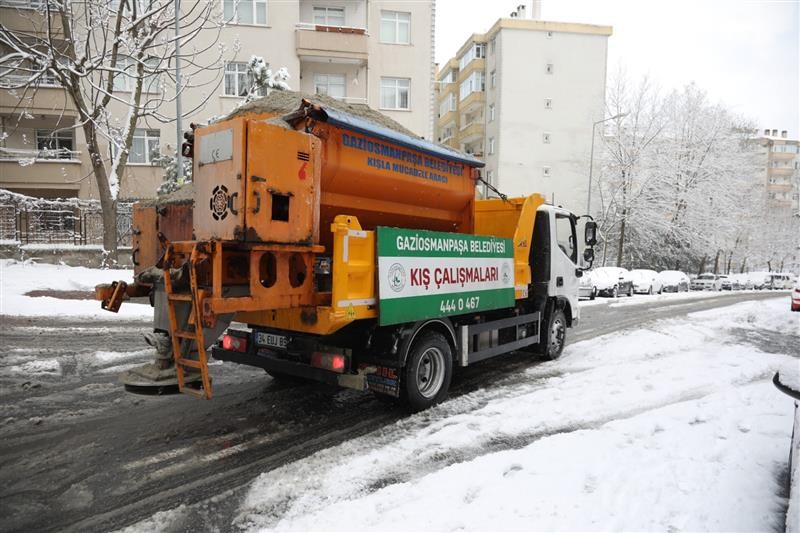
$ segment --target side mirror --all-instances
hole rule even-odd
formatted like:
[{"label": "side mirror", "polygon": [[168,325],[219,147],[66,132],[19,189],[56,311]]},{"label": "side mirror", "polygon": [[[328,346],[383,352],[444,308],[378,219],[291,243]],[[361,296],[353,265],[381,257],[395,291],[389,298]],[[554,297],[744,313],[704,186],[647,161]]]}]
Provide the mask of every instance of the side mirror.
[{"label": "side mirror", "polygon": [[591,248],[586,248],[584,251],[583,255],[584,261],[588,263],[592,263],[594,259],[594,250]]},{"label": "side mirror", "polygon": [[594,246],[597,242],[596,234],[597,232],[597,223],[591,220],[588,220],[585,225],[585,244],[588,246]]}]

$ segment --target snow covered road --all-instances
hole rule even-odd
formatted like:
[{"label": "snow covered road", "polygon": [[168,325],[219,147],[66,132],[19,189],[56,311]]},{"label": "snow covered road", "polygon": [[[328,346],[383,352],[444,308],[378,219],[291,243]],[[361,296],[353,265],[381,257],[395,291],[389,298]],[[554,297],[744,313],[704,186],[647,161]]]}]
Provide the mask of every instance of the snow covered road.
[{"label": "snow covered road", "polygon": [[[458,371],[449,402],[411,417],[364,394],[309,385],[287,388],[255,369],[226,364],[212,366],[217,393],[210,403],[187,397],[141,397],[124,393],[115,381],[118,369],[151,356],[139,337],[149,324],[140,318],[107,322],[96,316],[3,316],[4,349],[0,355],[0,513],[7,531],[53,530],[104,531],[147,519],[134,530],[374,529],[763,529],[779,525],[785,511],[779,481],[788,454],[791,401],[773,388],[768,379],[781,362],[798,362],[800,315],[789,313],[786,294],[752,293],[709,294],[691,300],[659,299],[633,304],[640,297],[584,307],[581,326],[571,332],[564,359],[545,363],[517,353]],[[24,305],[35,306],[42,299],[25,296]],[[53,314],[65,315],[63,300]]]}]

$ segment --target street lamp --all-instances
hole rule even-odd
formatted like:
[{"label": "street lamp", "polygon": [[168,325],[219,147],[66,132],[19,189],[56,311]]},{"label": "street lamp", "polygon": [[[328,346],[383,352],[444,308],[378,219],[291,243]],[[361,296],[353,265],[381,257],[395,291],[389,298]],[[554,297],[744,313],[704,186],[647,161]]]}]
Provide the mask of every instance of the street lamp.
[{"label": "street lamp", "polygon": [[591,206],[591,193],[593,170],[593,158],[595,135],[595,129],[597,125],[612,120],[622,118],[630,114],[626,112],[624,113],[620,113],[614,116],[610,117],[594,122],[592,128],[592,138],[590,156],[589,184],[588,188],[587,203],[587,214],[591,214],[590,208]]}]

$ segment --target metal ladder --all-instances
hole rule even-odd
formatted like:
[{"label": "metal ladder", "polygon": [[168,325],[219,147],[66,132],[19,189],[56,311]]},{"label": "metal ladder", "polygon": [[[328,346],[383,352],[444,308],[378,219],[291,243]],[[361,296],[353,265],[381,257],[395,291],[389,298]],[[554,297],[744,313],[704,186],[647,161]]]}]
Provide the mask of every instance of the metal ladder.
[{"label": "metal ladder", "polygon": [[[212,388],[208,370],[208,364],[202,325],[201,292],[198,286],[197,265],[207,259],[210,255],[200,249],[200,243],[194,242],[191,248],[191,253],[188,260],[188,267],[190,278],[190,289],[189,293],[174,291],[170,270],[177,252],[175,244],[167,243],[164,258],[164,281],[173,354],[178,383],[180,392],[204,399],[211,399],[212,393]],[[184,331],[178,328],[176,306],[177,302],[189,302],[191,306]],[[201,386],[199,390],[186,385],[186,375],[187,369],[199,370],[201,377]],[[182,343],[184,339],[189,341],[186,358],[183,356]],[[196,348],[198,359],[191,358],[193,344]]]}]

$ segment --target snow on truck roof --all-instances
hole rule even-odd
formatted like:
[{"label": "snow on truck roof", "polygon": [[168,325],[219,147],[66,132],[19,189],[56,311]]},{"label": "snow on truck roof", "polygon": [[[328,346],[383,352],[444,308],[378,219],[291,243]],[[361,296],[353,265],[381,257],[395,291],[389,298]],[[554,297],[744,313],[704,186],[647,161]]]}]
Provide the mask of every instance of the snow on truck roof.
[{"label": "snow on truck roof", "polygon": [[226,120],[244,115],[270,113],[283,116],[283,120],[292,121],[305,115],[303,111],[313,118],[341,128],[395,144],[452,162],[465,164],[472,167],[484,167],[484,162],[472,156],[451,148],[421,138],[392,119],[364,104],[349,104],[325,95],[310,95],[292,91],[273,91],[269,95],[252,101],[239,107],[222,120]]}]

